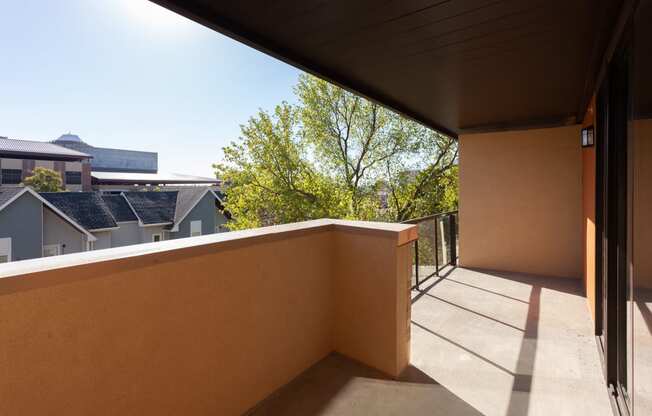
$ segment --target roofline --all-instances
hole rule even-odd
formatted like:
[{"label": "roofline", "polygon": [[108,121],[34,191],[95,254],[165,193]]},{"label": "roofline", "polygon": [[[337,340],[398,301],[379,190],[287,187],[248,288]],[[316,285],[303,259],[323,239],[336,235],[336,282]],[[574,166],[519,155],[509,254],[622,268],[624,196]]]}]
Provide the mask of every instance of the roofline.
[{"label": "roofline", "polygon": [[5,158],[18,158],[32,160],[62,161],[82,161],[92,159],[91,155],[80,156],[66,155],[58,155],[50,153],[25,152],[19,151],[14,151],[0,150],[0,157]]},{"label": "roofline", "polygon": [[[220,184],[220,179],[211,180],[207,179],[203,180],[189,180],[185,179],[163,180],[148,180],[150,179],[142,180],[116,179],[101,179],[95,176],[91,172],[91,176],[94,183],[100,185],[146,185],[148,184],[153,185],[176,184]],[[124,173],[136,173],[134,172],[121,172]]]},{"label": "roofline", "polygon": [[136,211],[133,207],[129,200],[124,194],[126,192],[122,191],[119,195],[123,197],[127,203],[132,212],[135,216],[137,220],[139,226],[143,228],[144,224],[142,220],[138,215]]},{"label": "roofline", "polygon": [[205,191],[196,201],[186,212],[179,220],[174,222],[174,225],[170,231],[175,232],[177,232],[180,224],[189,214],[205,196],[208,192],[212,193],[215,198],[222,203],[220,199],[211,188],[206,188]]},{"label": "roofline", "polygon": [[[91,232],[101,232],[113,230],[119,229],[121,227],[109,227],[105,228],[95,229],[88,230]],[[117,222],[116,223],[117,225]]]},{"label": "roofline", "polygon": [[89,241],[96,241],[97,239],[87,230],[52,204],[29,187],[23,187],[23,190],[19,192],[0,207],[0,212],[6,207],[25,193],[27,192],[35,197],[58,215],[85,234],[89,237]]},{"label": "roofline", "polygon": [[[144,224],[144,223],[140,226],[143,227],[147,227],[160,226],[174,224],[173,222],[164,222],[162,223]],[[168,230],[171,231],[173,230]]]}]

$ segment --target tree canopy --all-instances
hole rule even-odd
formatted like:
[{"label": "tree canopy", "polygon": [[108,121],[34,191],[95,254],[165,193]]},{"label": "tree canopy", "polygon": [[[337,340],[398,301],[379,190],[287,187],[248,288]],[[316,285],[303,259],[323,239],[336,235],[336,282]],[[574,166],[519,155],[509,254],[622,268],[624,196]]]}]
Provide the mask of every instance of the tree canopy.
[{"label": "tree canopy", "polygon": [[40,167],[36,167],[33,171],[32,175],[24,179],[23,184],[32,188],[37,192],[58,192],[63,190],[61,174],[51,169]]},{"label": "tree canopy", "polygon": [[301,75],[295,89],[298,103],[294,105],[283,102],[271,112],[261,110],[241,127],[241,137],[224,148],[224,161],[213,166],[226,185],[227,208],[233,215],[232,228],[238,229],[327,217],[372,220],[398,221],[454,208],[457,204],[457,142],[370,101],[309,75]]}]

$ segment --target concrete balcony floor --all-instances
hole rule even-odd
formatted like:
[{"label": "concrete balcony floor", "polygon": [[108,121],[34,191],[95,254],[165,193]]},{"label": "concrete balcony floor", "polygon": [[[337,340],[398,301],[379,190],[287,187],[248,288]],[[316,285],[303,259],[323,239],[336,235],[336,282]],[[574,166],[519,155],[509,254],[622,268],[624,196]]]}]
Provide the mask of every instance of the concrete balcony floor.
[{"label": "concrete balcony floor", "polygon": [[251,415],[481,415],[612,415],[611,407],[603,381],[598,353],[585,298],[581,294],[580,282],[575,280],[538,277],[463,269],[448,270],[446,277],[432,278],[422,285],[421,292],[413,291],[411,365],[399,380],[393,380],[376,371],[334,353],[312,367],[252,411]]}]

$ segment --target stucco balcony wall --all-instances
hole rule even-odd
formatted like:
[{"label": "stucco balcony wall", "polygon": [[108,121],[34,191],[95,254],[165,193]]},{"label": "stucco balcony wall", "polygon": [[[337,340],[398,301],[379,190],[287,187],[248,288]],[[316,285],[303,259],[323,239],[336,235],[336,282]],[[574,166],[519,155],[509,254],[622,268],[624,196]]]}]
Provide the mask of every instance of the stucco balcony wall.
[{"label": "stucco balcony wall", "polygon": [[334,350],[395,377],[409,362],[409,291],[411,243],[417,234],[413,226],[328,220],[318,220],[301,223],[25,261],[4,265],[0,271],[0,399],[0,414],[132,415],[167,414],[204,415],[240,415]]}]

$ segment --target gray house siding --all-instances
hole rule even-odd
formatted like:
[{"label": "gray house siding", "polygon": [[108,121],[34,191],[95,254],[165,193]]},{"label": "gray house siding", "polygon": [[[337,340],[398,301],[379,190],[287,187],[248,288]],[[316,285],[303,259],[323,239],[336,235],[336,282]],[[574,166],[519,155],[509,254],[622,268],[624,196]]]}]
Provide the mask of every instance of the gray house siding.
[{"label": "gray house siding", "polygon": [[168,232],[164,232],[164,226],[150,226],[146,227],[140,227],[141,233],[141,243],[147,243],[152,242],[152,234],[161,234],[161,239],[163,240],[167,239]]},{"label": "gray house siding", "polygon": [[[66,254],[86,251],[86,236],[79,231],[48,208],[44,207],[43,212],[43,239],[44,245],[52,245],[57,244],[61,245],[61,254]],[[42,256],[40,252],[38,257]]]},{"label": "gray house siding", "polygon": [[[141,237],[141,230],[137,222],[124,222],[122,223],[118,223],[119,229],[112,231],[111,239],[112,247],[118,247],[142,243]],[[146,242],[152,241],[151,239]]]},{"label": "gray house siding", "polygon": [[206,193],[202,198],[180,223],[178,232],[170,232],[170,239],[190,237],[190,225],[191,221],[202,220],[202,235],[211,234],[215,233],[215,220],[216,218],[215,213],[216,209],[215,202],[215,197],[210,193]]},{"label": "gray house siding", "polygon": [[43,211],[41,202],[31,195],[26,193],[22,195],[16,200],[0,212],[0,238],[11,238],[12,261],[41,257],[42,253],[42,237],[41,216]]},{"label": "gray house siding", "polygon": [[97,239],[94,244],[94,250],[106,249],[112,247],[112,235],[111,231],[104,231],[100,232],[93,232],[93,234]]}]

